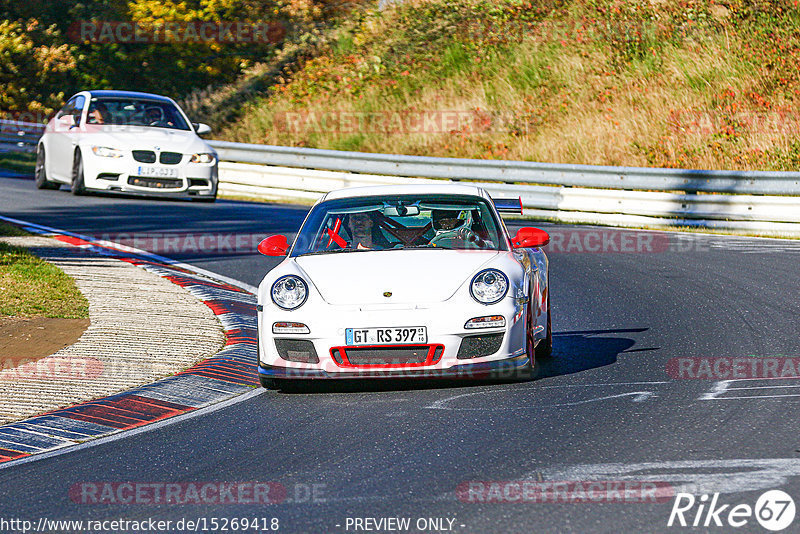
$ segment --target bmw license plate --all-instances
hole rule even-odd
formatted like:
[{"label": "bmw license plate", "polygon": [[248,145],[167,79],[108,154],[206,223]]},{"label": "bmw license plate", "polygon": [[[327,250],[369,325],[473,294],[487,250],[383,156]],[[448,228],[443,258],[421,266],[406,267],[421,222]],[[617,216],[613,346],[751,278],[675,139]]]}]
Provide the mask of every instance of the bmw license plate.
[{"label": "bmw license plate", "polygon": [[345,331],[346,345],[380,345],[403,344],[427,344],[427,331],[425,326],[418,326],[416,327],[396,327],[374,328],[347,328]]},{"label": "bmw license plate", "polygon": [[173,168],[158,167],[144,166],[138,166],[137,173],[138,176],[149,177],[172,178],[177,178],[178,174],[177,169]]}]

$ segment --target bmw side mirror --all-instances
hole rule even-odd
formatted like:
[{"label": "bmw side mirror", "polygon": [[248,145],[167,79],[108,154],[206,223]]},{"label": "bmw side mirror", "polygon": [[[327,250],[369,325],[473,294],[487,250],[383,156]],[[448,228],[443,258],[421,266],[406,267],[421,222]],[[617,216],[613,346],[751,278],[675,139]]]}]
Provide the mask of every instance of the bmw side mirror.
[{"label": "bmw side mirror", "polygon": [[519,229],[512,241],[513,248],[524,248],[539,247],[547,245],[550,240],[549,234],[544,231],[537,228],[529,227],[524,227]]},{"label": "bmw side mirror", "polygon": [[260,253],[267,256],[285,256],[287,253],[289,248],[286,236],[282,235],[273,235],[262,240],[259,244],[257,248]]},{"label": "bmw side mirror", "polygon": [[57,119],[59,125],[66,128],[70,128],[75,126],[75,118],[72,114],[63,115]]},{"label": "bmw side mirror", "polygon": [[208,125],[204,123],[192,123],[193,126],[197,134],[200,135],[211,133],[212,130],[209,125]]}]

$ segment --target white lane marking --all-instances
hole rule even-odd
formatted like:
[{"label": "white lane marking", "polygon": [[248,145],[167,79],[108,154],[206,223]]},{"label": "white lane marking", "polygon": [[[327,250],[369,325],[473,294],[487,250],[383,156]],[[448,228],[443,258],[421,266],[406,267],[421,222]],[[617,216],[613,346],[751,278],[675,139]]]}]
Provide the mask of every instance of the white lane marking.
[{"label": "white lane marking", "polygon": [[220,281],[245,290],[253,294],[257,294],[257,287],[245,283],[226,276],[209,271],[198,267],[165,257],[143,250],[109,241],[95,239],[91,237],[22,220],[7,217],[0,215],[0,220],[3,220],[28,227],[38,229],[42,231],[66,235],[84,240],[88,242],[102,247],[133,254],[194,272],[210,279]]},{"label": "white lane marking", "polygon": [[[800,394],[791,393],[775,394],[770,395],[766,394],[763,395],[757,394],[745,396],[738,396],[723,395],[730,392],[734,395],[738,391],[754,391],[793,388],[799,388],[800,384],[766,385],[759,386],[731,387],[732,384],[741,381],[750,381],[759,379],[748,378],[750,379],[717,381],[712,388],[712,390],[701,395],[698,400],[745,400],[792,397],[800,397]],[[774,378],[764,379],[765,380],[777,380]]]},{"label": "white lane marking", "polygon": [[551,385],[543,386],[539,386],[540,389],[563,388],[595,387],[617,386],[638,385],[658,385],[672,383],[669,381],[647,381],[643,382],[632,382],[610,383],[600,383],[578,384]]},{"label": "white lane marking", "polygon": [[774,389],[793,388],[800,388],[800,384],[785,384],[787,385],[767,386],[756,386],[736,388],[730,388],[731,391],[746,390]]},{"label": "white lane marking", "polygon": [[266,392],[263,388],[257,388],[252,391],[234,397],[181,415],[129,430],[120,430],[106,436],[80,443],[66,446],[10,461],[0,463],[0,470],[31,462],[62,455],[126,438],[201,416],[207,415],[223,408],[243,402]]},{"label": "white lane marking", "polygon": [[796,397],[800,397],[800,394],[785,394],[781,395],[764,395],[742,396],[733,396],[716,398],[711,400],[749,400],[758,399],[775,398]]},{"label": "white lane marking", "polygon": [[779,240],[783,242],[763,242],[741,241],[739,237],[723,241],[719,240],[710,240],[709,246],[713,249],[718,249],[731,251],[746,254],[769,252],[800,252],[800,245],[795,241]]},{"label": "white lane marking", "polygon": [[[527,388],[519,387],[478,391],[460,394],[435,401],[429,405],[424,407],[426,409],[432,409],[458,411],[504,410],[527,409],[536,409],[552,407],[569,406],[573,406],[605,400],[630,396],[634,396],[633,402],[641,402],[650,398],[658,397],[653,391],[638,391],[598,397],[567,403],[529,405],[517,407],[498,407],[496,404],[491,407],[463,408],[449,406],[448,404],[455,400],[471,396],[498,393],[520,391],[527,390]],[[645,384],[664,384],[668,382],[637,382],[631,383],[588,384],[565,386],[544,386],[549,388],[564,387],[589,387],[612,386],[638,385]]]},{"label": "white lane marking", "polygon": [[662,461],[638,463],[622,463],[588,464],[552,468],[548,468],[526,475],[525,479],[535,480],[540,472],[545,480],[568,481],[614,480],[649,481],[656,481],[672,483],[675,492],[700,493],[733,493],[774,489],[785,485],[790,478],[800,476],[800,459],[786,458],[769,459],[694,460],[684,461]]},{"label": "white lane marking", "polygon": [[642,402],[651,398],[657,397],[656,393],[649,391],[638,391],[636,392],[632,392],[606,396],[593,398],[575,402],[544,405],[528,406],[527,409],[566,406],[572,406],[605,400],[633,396],[632,402]]},{"label": "white lane marking", "polygon": [[575,406],[585,404],[618,398],[633,396],[632,402],[642,402],[650,398],[658,397],[654,392],[646,391],[633,392],[599,397],[578,401],[567,403],[545,404],[534,404],[522,406],[499,407],[496,405],[489,407],[457,408],[442,406],[433,407],[433,406],[426,407],[430,409],[438,409],[456,411],[485,411],[512,410],[528,410]]},{"label": "white lane marking", "polygon": [[725,380],[723,381],[719,381],[714,384],[711,391],[704,394],[700,396],[698,400],[716,400],[718,396],[724,394],[728,389],[731,382],[730,380]]}]

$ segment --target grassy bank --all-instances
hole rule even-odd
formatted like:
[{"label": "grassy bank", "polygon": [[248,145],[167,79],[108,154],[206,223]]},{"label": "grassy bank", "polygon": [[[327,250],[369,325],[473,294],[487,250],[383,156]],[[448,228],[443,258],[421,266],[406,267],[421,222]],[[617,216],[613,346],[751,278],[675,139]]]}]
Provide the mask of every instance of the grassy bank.
[{"label": "grassy bank", "polygon": [[0,169],[25,174],[29,174],[33,175],[35,168],[36,155],[27,153],[0,152]]},{"label": "grassy bank", "polygon": [[[0,316],[64,318],[88,318],[88,302],[77,288],[73,280],[58,268],[31,254],[24,248],[0,242]],[[0,237],[28,235],[16,227],[0,223]]]},{"label": "grassy bank", "polygon": [[800,14],[792,0],[727,0],[724,5],[708,1],[635,1],[611,3],[589,0],[531,2],[516,0],[415,0],[380,11],[371,11],[339,28],[334,38],[298,71],[271,86],[266,95],[250,102],[241,118],[229,124],[220,137],[236,141],[379,152],[573,163],[723,169],[796,170],[800,164],[800,117],[795,113],[800,91]]}]

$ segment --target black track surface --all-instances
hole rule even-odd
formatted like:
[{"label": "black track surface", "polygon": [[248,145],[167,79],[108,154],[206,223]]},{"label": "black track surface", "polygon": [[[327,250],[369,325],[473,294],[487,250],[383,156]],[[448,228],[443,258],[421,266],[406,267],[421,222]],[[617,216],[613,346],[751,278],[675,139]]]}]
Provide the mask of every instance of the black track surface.
[{"label": "black track surface", "polygon": [[[653,233],[656,250],[636,252],[586,251],[578,242],[592,232],[611,241],[642,234],[611,229],[541,225],[562,241],[550,254],[555,358],[544,365],[541,379],[527,383],[411,382],[325,386],[297,392],[269,392],[218,411],[91,448],[0,470],[0,517],[8,519],[116,519],[279,518],[281,532],[354,532],[348,518],[409,517],[413,533],[419,518],[451,518],[454,532],[619,532],[685,530],[666,527],[674,499],[658,503],[461,503],[455,488],[468,481],[661,481],[679,491],[720,492],[719,504],[751,504],[767,489],[784,489],[800,504],[800,396],[800,380],[730,381],[676,379],[667,372],[669,360],[680,357],[800,356],[800,245],[789,241]],[[266,234],[297,231],[307,208],[225,201],[209,204],[112,197],[74,197],[63,191],[36,191],[31,179],[0,178],[0,214],[99,237],[104,233],[165,233]],[[72,502],[69,487],[84,481],[115,482],[158,482],[253,481],[281,483],[288,491],[289,501],[272,505],[91,505]],[[250,251],[233,253],[187,253],[165,255],[255,285],[275,262]],[[310,486],[318,485],[315,503],[302,498]],[[739,531],[764,531],[753,518]],[[787,531],[800,531],[800,518]]]}]

